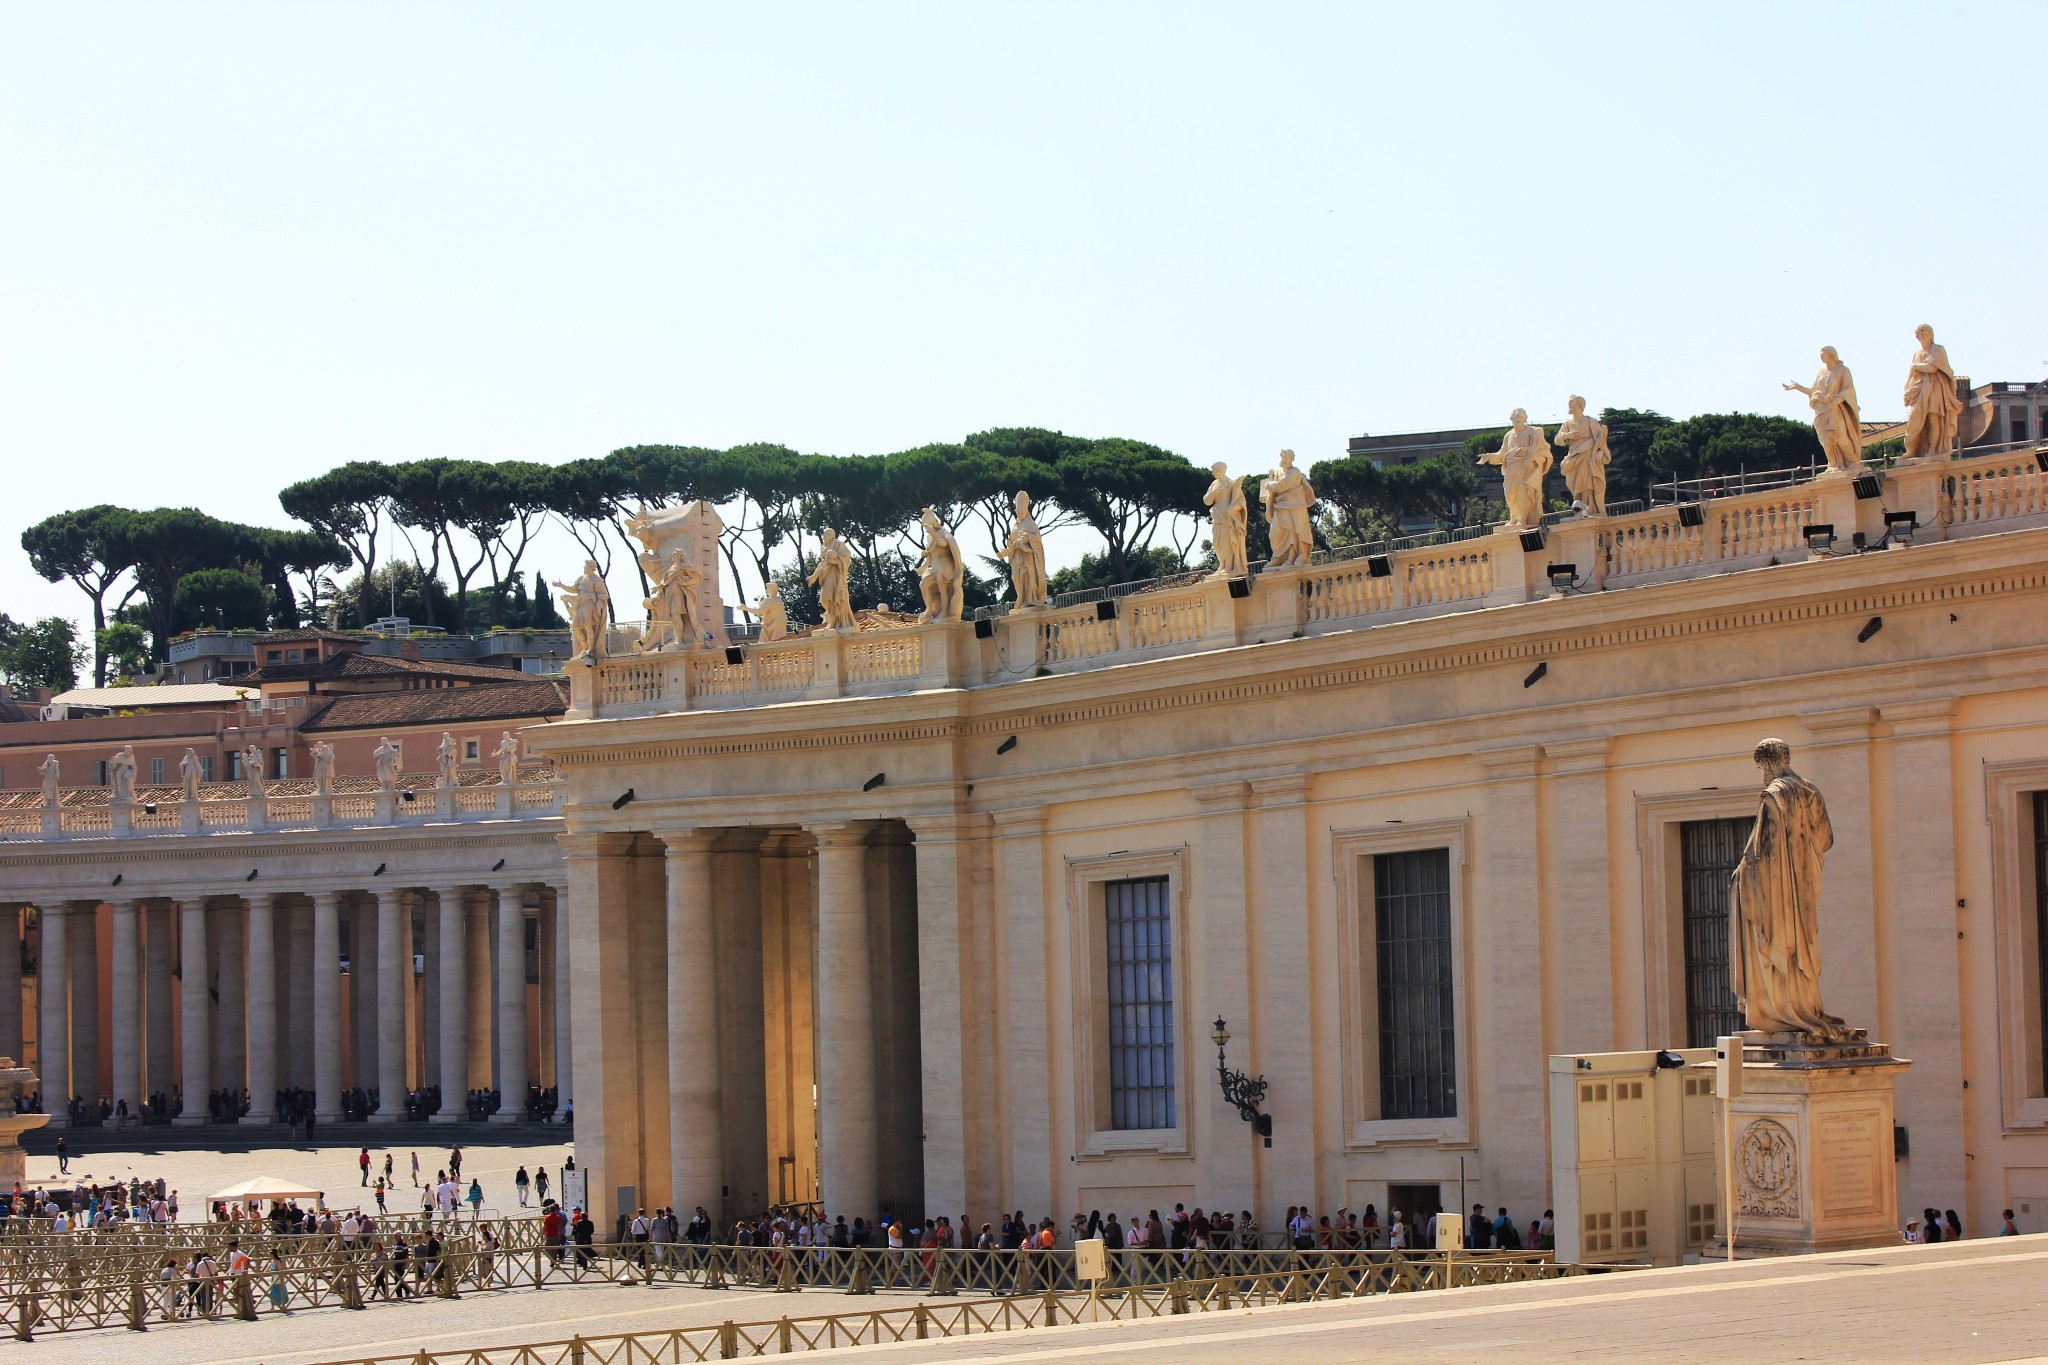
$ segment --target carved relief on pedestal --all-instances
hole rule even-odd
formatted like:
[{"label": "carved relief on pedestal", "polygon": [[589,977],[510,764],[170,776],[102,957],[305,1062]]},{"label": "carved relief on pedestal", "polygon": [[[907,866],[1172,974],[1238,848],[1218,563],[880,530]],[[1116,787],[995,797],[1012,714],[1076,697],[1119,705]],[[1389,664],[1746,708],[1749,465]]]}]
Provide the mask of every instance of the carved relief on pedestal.
[{"label": "carved relief on pedestal", "polygon": [[1747,1123],[1737,1141],[1736,1156],[1739,1212],[1743,1215],[1795,1218],[1799,1215],[1798,1160],[1795,1136],[1782,1124],[1766,1117]]}]

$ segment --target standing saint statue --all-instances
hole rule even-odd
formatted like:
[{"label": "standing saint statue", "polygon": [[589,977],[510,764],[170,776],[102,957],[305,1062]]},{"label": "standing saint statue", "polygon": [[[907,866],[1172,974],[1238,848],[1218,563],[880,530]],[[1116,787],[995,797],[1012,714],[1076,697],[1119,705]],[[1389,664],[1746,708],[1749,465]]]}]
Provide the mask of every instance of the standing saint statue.
[{"label": "standing saint statue", "polygon": [[499,764],[499,776],[501,785],[512,786],[517,784],[519,753],[519,744],[512,731],[501,731],[501,742],[493,753]]},{"label": "standing saint statue", "polygon": [[1566,451],[1561,461],[1561,469],[1573,498],[1587,517],[1604,517],[1608,465],[1611,458],[1607,425],[1585,415],[1586,400],[1574,394],[1568,400],[1568,417],[1558,428],[1553,444]]},{"label": "standing saint statue", "polygon": [[561,603],[568,611],[573,653],[589,664],[604,656],[610,609],[608,590],[594,560],[586,560],[582,575],[572,583],[555,582],[554,586],[562,591]]},{"label": "standing saint statue", "polygon": [[788,639],[787,609],[779,585],[772,579],[764,584],[762,599],[757,606],[739,605],[739,610],[755,617],[761,622],[758,639],[763,643],[772,643]]},{"label": "standing saint statue", "polygon": [[1787,381],[1782,387],[1788,391],[1796,391],[1806,395],[1813,413],[1814,428],[1828,461],[1828,475],[1855,474],[1862,469],[1862,446],[1859,407],[1850,371],[1842,364],[1834,346],[1823,346],[1820,352],[1822,368],[1810,387]]},{"label": "standing saint statue", "polygon": [[335,756],[331,745],[324,741],[316,741],[310,748],[314,762],[313,777],[315,792],[320,795],[331,795],[333,787]]},{"label": "standing saint statue", "polygon": [[188,746],[179,762],[179,768],[182,790],[182,799],[187,802],[196,802],[200,799],[199,791],[203,770],[203,765],[194,748]]},{"label": "standing saint statue", "polygon": [[690,649],[697,643],[697,624],[695,618],[696,589],[702,581],[702,574],[690,564],[684,551],[676,550],[654,576],[654,594],[642,601],[648,616],[647,629],[636,643],[636,648],[643,653],[666,649]]},{"label": "standing saint statue", "polygon": [[1042,606],[1049,597],[1045,551],[1041,533],[1032,514],[1029,493],[1020,489],[1014,499],[1015,519],[1013,527],[998,556],[1010,565],[1013,600],[1018,607]]},{"label": "standing saint statue", "polygon": [[124,745],[111,759],[108,766],[110,800],[116,804],[132,804],[137,770],[137,763],[132,745]]},{"label": "standing saint statue", "polygon": [[1912,360],[1903,395],[1908,411],[1904,447],[1904,459],[1948,459],[1954,449],[1962,403],[1956,391],[1955,375],[1944,348],[1935,343],[1932,326],[1923,323],[1914,333],[1921,346]]},{"label": "standing saint statue", "polygon": [[917,565],[925,610],[919,619],[924,622],[961,620],[963,608],[964,564],[958,542],[933,508],[927,506],[919,518],[925,531],[925,543]]},{"label": "standing saint statue", "polygon": [[818,563],[806,581],[818,589],[823,627],[828,629],[849,630],[858,628],[850,603],[848,581],[851,565],[851,550],[830,527],[822,532]]},{"label": "standing saint statue", "polygon": [[1244,578],[1249,573],[1246,543],[1248,508],[1241,483],[1228,475],[1226,463],[1218,462],[1211,466],[1212,482],[1204,494],[1204,503],[1210,508],[1211,526],[1211,542],[1218,566],[1214,576],[1220,578]]},{"label": "standing saint statue", "polygon": [[442,788],[452,788],[459,785],[458,759],[457,743],[450,732],[444,731],[436,751],[437,763],[437,785]]},{"label": "standing saint statue", "polygon": [[1542,523],[1543,482],[1554,460],[1541,427],[1529,425],[1525,409],[1515,408],[1511,414],[1511,424],[1498,451],[1479,456],[1479,463],[1495,465],[1501,469],[1508,520],[1503,529],[1511,531],[1533,529]]},{"label": "standing saint statue", "polygon": [[400,779],[401,750],[399,745],[386,736],[381,738],[373,754],[374,765],[379,788],[385,790],[395,789]]},{"label": "standing saint statue", "polygon": [[1756,823],[1731,880],[1731,984],[1750,1028],[1770,1033],[1797,1033],[1814,1043],[1840,1042],[1850,1035],[1843,1021],[1822,1011],[1819,986],[1821,967],[1818,938],[1819,896],[1824,855],[1832,847],[1832,831],[1824,801],[1818,789],[1790,769],[1790,747],[1780,739],[1767,739],[1756,746],[1753,757],[1766,778]]},{"label": "standing saint statue", "polygon": [[42,806],[53,808],[60,804],[60,767],[58,758],[52,753],[38,766],[41,776]]},{"label": "standing saint statue", "polygon": [[1279,465],[1262,480],[1260,496],[1269,527],[1271,553],[1267,562],[1267,569],[1301,568],[1309,565],[1313,551],[1313,534],[1309,512],[1315,501],[1315,494],[1305,475],[1294,468],[1295,453],[1289,448],[1279,452]]},{"label": "standing saint statue", "polygon": [[252,743],[243,749],[240,754],[243,779],[250,797],[259,799],[265,796],[263,768],[263,750]]}]

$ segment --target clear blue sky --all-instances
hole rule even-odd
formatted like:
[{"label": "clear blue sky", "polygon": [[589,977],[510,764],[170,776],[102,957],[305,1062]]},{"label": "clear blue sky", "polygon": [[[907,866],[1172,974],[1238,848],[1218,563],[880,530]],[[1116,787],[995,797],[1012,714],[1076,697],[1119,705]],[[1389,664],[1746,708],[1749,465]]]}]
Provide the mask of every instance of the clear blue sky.
[{"label": "clear blue sky", "polygon": [[[0,16],[0,416],[0,607],[18,618],[84,610],[80,593],[36,579],[16,544],[21,527],[71,505],[195,504],[220,516],[281,523],[276,488],[350,458],[580,458],[635,442],[778,441],[817,452],[887,451],[1009,423],[1136,437],[1250,470],[1290,445],[1308,462],[1340,453],[1348,434],[1500,422],[1514,405],[1554,418],[1573,391],[1603,405],[1806,414],[1780,381],[1811,378],[1820,344],[1838,345],[1872,417],[1894,414],[1915,323],[1932,321],[1959,370],[1977,379],[2037,380],[2048,368],[2038,4],[1632,5],[422,5],[11,4]],[[542,567],[569,569],[566,537]]]}]

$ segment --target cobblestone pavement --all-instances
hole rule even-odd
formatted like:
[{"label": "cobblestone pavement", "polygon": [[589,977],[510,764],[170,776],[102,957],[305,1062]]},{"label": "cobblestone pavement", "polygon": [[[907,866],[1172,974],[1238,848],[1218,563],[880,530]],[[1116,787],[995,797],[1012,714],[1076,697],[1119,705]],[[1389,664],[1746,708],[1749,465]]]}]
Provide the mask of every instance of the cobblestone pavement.
[{"label": "cobblestone pavement", "polygon": [[[229,1153],[176,1149],[81,1153],[70,1158],[70,1176],[60,1176],[54,1155],[29,1156],[27,1185],[84,1181],[104,1183],[136,1177],[163,1178],[180,1194],[181,1222],[201,1221],[207,1195],[258,1175],[303,1182],[325,1191],[328,1204],[339,1212],[357,1206],[374,1211],[372,1192],[362,1186],[357,1160],[361,1144],[370,1146],[375,1180],[387,1151],[393,1156],[395,1188],[386,1200],[391,1214],[416,1212],[421,1196],[411,1185],[409,1155],[418,1152],[424,1185],[445,1165],[449,1152],[446,1135],[424,1125],[361,1126],[357,1144],[310,1147],[277,1146]],[[571,1147],[541,1127],[490,1143],[463,1144],[464,1186],[473,1175],[482,1181],[487,1215],[515,1216],[520,1212],[512,1179],[519,1165],[546,1167],[552,1185]]]}]

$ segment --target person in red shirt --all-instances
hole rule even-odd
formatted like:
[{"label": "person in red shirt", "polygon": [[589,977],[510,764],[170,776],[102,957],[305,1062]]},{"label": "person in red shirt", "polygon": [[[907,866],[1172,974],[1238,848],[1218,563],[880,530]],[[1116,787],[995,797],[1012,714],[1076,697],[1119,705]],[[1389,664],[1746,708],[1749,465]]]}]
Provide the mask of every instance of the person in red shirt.
[{"label": "person in red shirt", "polygon": [[551,1258],[557,1262],[561,1260],[566,1224],[558,1205],[549,1204],[543,1219],[543,1231],[544,1241],[549,1250]]}]

